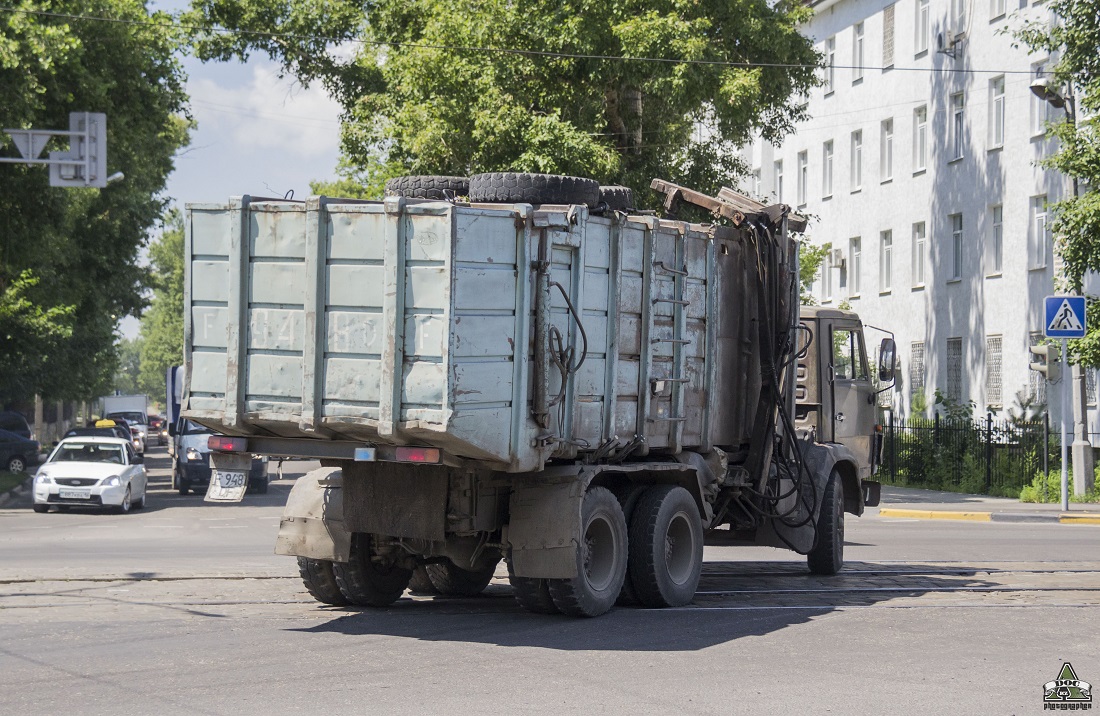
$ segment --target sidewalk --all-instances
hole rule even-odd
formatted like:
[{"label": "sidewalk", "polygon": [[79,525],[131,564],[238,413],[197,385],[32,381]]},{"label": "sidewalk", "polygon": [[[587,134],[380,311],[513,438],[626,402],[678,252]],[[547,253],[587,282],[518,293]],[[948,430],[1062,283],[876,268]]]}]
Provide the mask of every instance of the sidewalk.
[{"label": "sidewalk", "polygon": [[1017,499],[907,488],[883,485],[878,513],[882,517],[1010,522],[1046,522],[1072,524],[1100,524],[1100,505],[1071,503],[1069,512],[1062,512],[1060,503],[1049,504],[1021,503]]}]

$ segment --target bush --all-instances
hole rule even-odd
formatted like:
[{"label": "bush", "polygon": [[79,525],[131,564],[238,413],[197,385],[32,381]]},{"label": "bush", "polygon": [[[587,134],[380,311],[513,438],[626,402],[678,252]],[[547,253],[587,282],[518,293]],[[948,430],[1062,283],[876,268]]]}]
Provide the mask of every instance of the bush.
[{"label": "bush", "polygon": [[[1041,503],[1059,503],[1061,498],[1061,470],[1050,470],[1045,477],[1041,473],[1035,476],[1031,484],[1023,487],[1019,496],[1020,502]],[[1073,480],[1072,471],[1069,471],[1069,501],[1076,503],[1100,503],[1100,467],[1098,467],[1093,486],[1084,496],[1073,495]]]}]

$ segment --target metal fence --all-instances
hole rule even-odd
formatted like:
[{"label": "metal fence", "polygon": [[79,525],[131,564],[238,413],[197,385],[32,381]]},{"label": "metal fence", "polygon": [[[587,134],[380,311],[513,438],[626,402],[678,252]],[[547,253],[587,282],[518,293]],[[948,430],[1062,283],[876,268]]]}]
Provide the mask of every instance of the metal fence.
[{"label": "metal fence", "polygon": [[963,492],[1017,497],[1024,486],[1030,484],[1037,475],[1059,468],[1059,434],[1052,431],[1048,415],[1039,421],[1023,422],[995,418],[991,413],[981,418],[961,420],[914,418],[906,421],[890,417],[884,428],[881,480],[887,484]]}]

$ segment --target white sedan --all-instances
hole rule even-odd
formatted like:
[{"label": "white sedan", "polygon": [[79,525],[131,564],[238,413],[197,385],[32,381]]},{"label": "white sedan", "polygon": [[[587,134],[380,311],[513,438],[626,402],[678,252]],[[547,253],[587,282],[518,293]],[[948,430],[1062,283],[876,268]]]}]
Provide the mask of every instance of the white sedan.
[{"label": "white sedan", "polygon": [[61,441],[38,470],[34,479],[34,512],[47,512],[52,505],[64,512],[71,506],[113,508],[122,513],[144,506],[146,500],[147,480],[143,456],[137,454],[128,440],[111,437],[86,436],[67,438]]}]

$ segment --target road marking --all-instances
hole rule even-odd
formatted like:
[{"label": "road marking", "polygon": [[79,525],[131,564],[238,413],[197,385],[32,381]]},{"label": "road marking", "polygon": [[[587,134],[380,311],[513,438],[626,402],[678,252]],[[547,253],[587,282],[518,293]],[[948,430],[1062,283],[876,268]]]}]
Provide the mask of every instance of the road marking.
[{"label": "road marking", "polygon": [[1100,515],[1063,515],[1059,518],[1059,522],[1065,524],[1079,524],[1100,525]]},{"label": "road marking", "polygon": [[923,519],[940,519],[974,521],[991,521],[991,514],[986,512],[945,511],[886,508],[880,508],[879,515],[885,517],[899,517]]},{"label": "road marking", "polygon": [[247,527],[244,525],[219,525],[215,526],[209,526],[210,529],[243,529]]}]

